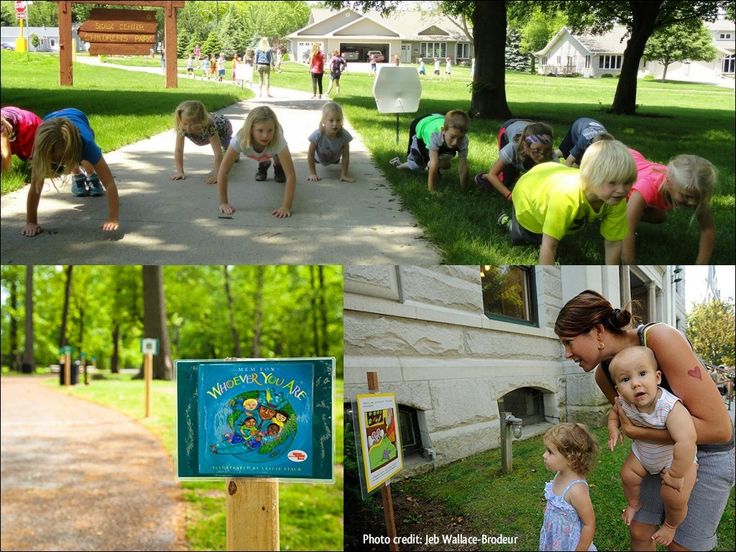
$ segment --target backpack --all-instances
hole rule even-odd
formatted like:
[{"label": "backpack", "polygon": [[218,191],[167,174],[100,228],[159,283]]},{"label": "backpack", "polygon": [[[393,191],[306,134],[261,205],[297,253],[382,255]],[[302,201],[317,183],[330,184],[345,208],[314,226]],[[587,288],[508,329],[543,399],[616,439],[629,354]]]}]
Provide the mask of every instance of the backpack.
[{"label": "backpack", "polygon": [[271,65],[271,51],[264,51],[258,50],[256,57],[256,64]]}]

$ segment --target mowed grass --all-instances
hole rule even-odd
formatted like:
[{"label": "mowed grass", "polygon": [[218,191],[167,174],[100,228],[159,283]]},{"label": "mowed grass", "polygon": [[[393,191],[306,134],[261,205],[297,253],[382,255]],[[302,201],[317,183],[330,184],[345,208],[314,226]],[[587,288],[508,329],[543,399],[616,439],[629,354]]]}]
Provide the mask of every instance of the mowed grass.
[{"label": "mowed grass", "polygon": [[[503,534],[508,537],[519,537],[515,545],[480,546],[481,550],[538,550],[539,534],[545,508],[544,483],[554,477],[545,467],[542,458],[544,448],[542,436],[513,442],[513,469],[511,474],[502,474],[500,448],[477,454],[438,469],[434,472],[393,483],[393,493],[410,496],[421,503],[425,501],[442,504],[449,516],[462,517],[475,529],[474,536]],[[625,504],[619,472],[631,446],[628,439],[611,453],[606,447],[600,452],[597,465],[588,478],[590,493],[596,516],[595,544],[599,550],[629,550],[628,530],[619,517]],[[718,550],[736,550],[734,532],[734,491],[733,488],[718,529]],[[607,428],[598,428],[592,431],[600,447],[605,447],[607,440]],[[409,520],[418,523],[422,520]]]},{"label": "mowed grass", "polygon": [[[280,541],[282,550],[341,550],[343,546],[343,415],[342,408],[343,384],[341,380],[336,382],[336,398],[333,406],[336,432],[335,483],[314,485],[291,483],[279,484],[280,514]],[[167,452],[175,459],[176,443],[175,411],[176,395],[175,382],[152,381],[151,416],[144,419],[144,384],[142,380],[134,380],[128,375],[107,375],[105,380],[93,380],[89,386],[79,385],[67,389],[59,388],[57,378],[49,379],[48,384],[70,394],[113,408],[140,422],[159,438]],[[186,522],[186,536],[191,550],[226,550],[226,493],[224,480],[187,482],[180,483],[187,503]]]},{"label": "mowed grass", "polygon": [[[542,120],[553,127],[557,147],[574,119],[586,115],[600,120],[614,136],[652,160],[665,164],[674,156],[683,153],[697,154],[709,159],[719,170],[718,184],[712,203],[717,229],[717,242],[711,261],[715,264],[734,264],[734,90],[707,85],[639,80],[637,99],[639,107],[637,116],[617,116],[607,112],[615,93],[616,79],[555,78],[510,72],[506,76],[507,100],[514,117]],[[471,180],[468,192],[461,192],[457,184],[457,162],[443,175],[439,193],[431,194],[427,191],[425,175],[396,171],[388,163],[393,156],[405,157],[409,124],[416,114],[401,114],[398,142],[396,138],[396,115],[378,114],[373,96],[373,78],[366,73],[351,72],[349,64],[341,79],[341,93],[336,99],[343,107],[347,118],[371,151],[376,162],[401,197],[403,204],[416,216],[428,235],[443,250],[443,262],[451,264],[537,264],[538,248],[511,246],[508,235],[495,226],[497,215],[510,207],[500,195],[481,192],[472,182],[472,175],[487,170],[498,158],[496,135],[503,120],[472,120],[469,135],[469,162]],[[677,208],[663,225],[643,224],[638,229],[638,263],[692,264],[697,256],[699,229],[692,211]],[[422,97],[418,113],[443,113],[455,108],[467,110],[470,105],[470,77],[468,68],[454,67],[452,80],[434,79],[431,75],[422,79]],[[557,260],[562,264],[602,264],[604,260],[602,238],[596,225],[562,239]],[[272,85],[311,91],[311,83],[305,64],[284,63],[284,73],[273,75]],[[330,81],[326,75],[324,79],[325,92]]]},{"label": "mowed grass", "polygon": [[[0,78],[2,85],[2,106],[14,105],[31,111],[42,117],[51,112],[65,107],[76,107],[87,114],[97,142],[104,152],[115,150],[127,144],[150,137],[173,127],[173,112],[181,101],[195,99],[202,101],[212,112],[254,95],[250,90],[203,81],[179,78],[177,88],[165,89],[163,73],[159,75],[77,63],[73,65],[73,87],[59,87],[59,55],[45,54],[25,54],[2,50]],[[30,178],[29,166],[14,156],[12,170],[2,181],[2,194],[22,187]]]}]

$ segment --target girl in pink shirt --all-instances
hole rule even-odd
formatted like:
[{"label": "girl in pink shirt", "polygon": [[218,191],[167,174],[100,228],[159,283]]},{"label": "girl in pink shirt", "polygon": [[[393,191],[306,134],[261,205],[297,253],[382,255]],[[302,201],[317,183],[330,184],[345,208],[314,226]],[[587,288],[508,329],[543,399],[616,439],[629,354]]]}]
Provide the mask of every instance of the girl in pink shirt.
[{"label": "girl in pink shirt", "polygon": [[637,179],[632,188],[627,200],[627,216],[629,227],[629,232],[623,246],[623,263],[628,264],[635,264],[635,234],[639,222],[661,223],[666,221],[668,211],[677,207],[694,208],[700,229],[699,247],[696,264],[705,264],[709,262],[715,242],[715,224],[709,203],[717,180],[717,172],[713,165],[704,158],[693,155],[678,155],[666,166],[648,160],[638,151],[629,149],[637,167]]},{"label": "girl in pink shirt", "polygon": [[31,157],[36,130],[42,121],[36,114],[17,107],[8,106],[1,109],[0,118],[1,133],[0,140],[2,160],[2,173],[6,173],[10,168],[12,155],[16,155],[22,160],[27,161]]}]

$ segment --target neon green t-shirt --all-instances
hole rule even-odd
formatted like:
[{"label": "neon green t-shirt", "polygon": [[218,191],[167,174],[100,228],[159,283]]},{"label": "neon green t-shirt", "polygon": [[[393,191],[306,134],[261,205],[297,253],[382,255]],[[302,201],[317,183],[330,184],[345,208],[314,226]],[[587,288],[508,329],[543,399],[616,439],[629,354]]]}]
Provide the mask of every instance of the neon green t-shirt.
[{"label": "neon green t-shirt", "polygon": [[538,234],[546,234],[559,241],[567,234],[577,231],[586,224],[597,220],[601,221],[600,232],[604,239],[611,241],[622,241],[628,233],[628,226],[626,216],[626,202],[622,201],[615,205],[603,204],[598,211],[594,210],[585,197],[578,169],[551,162],[537,165],[524,174],[514,186],[512,197],[517,220],[525,229]]}]

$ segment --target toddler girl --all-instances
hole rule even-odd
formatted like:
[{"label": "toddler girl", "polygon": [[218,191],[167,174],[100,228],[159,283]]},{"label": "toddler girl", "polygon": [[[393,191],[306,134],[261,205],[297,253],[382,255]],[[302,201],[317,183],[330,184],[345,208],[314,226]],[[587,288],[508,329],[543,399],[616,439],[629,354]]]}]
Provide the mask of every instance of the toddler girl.
[{"label": "toddler girl", "polygon": [[693,155],[678,155],[666,166],[646,160],[637,150],[629,150],[636,163],[638,174],[637,178],[628,197],[627,214],[629,226],[629,233],[624,244],[623,262],[632,265],[635,261],[635,233],[639,222],[662,223],[667,219],[667,212],[677,207],[694,208],[700,228],[700,238],[696,264],[708,264],[715,242],[715,222],[709,204],[717,179],[717,172],[713,165],[704,158]]},{"label": "toddler girl", "polygon": [[476,184],[483,189],[489,189],[491,186],[505,198],[511,201],[511,189],[522,174],[539,163],[558,160],[557,152],[553,151],[552,142],[553,136],[551,127],[544,123],[525,120],[513,119],[504,122],[498,134],[499,158],[490,168],[488,173],[479,173],[475,178]]},{"label": "toddler girl", "polygon": [[[119,207],[117,190],[114,178],[103,156],[100,147],[94,142],[94,133],[89,124],[87,116],[78,109],[69,108],[50,113],[44,118],[35,135],[31,165],[31,184],[28,191],[26,224],[22,234],[31,237],[43,232],[37,221],[37,211],[44,180],[47,176],[53,179],[65,174],[73,174],[72,192],[78,196],[99,196],[104,194],[103,183],[108,195],[108,219],[99,227],[104,231],[113,231],[119,228]],[[81,174],[80,163],[84,170],[86,174]]]},{"label": "toddler girl", "polygon": [[288,146],[283,136],[283,131],[273,110],[267,106],[260,106],[253,109],[248,115],[242,128],[231,141],[218,172],[219,209],[222,214],[230,216],[236,210],[228,203],[228,176],[240,153],[259,162],[259,166],[255,179],[260,182],[267,178],[267,170],[273,158],[274,166],[274,181],[285,183],[284,194],[281,206],[273,211],[272,215],[281,218],[290,217],[296,182],[294,166]]},{"label": "toddler girl", "polygon": [[588,149],[579,169],[567,167],[558,163],[543,163],[534,167],[520,178],[513,191],[511,217],[502,213],[498,221],[500,225],[510,225],[512,245],[531,244],[540,246],[539,264],[554,264],[559,242],[564,236],[581,228],[587,223],[600,219],[600,232],[604,239],[606,264],[620,264],[622,244],[628,233],[625,198],[637,176],[636,165],[626,146],[619,141],[605,140],[594,144]]},{"label": "toddler girl", "polygon": [[198,146],[211,145],[215,157],[214,170],[207,176],[206,184],[217,184],[217,174],[225,152],[232,138],[232,125],[222,114],[214,113],[208,113],[204,105],[197,100],[180,102],[175,111],[175,118],[176,138],[174,155],[177,173],[172,176],[170,180],[181,180],[185,179],[183,164],[184,138],[188,138],[192,142]]},{"label": "toddler girl", "polygon": [[589,489],[585,477],[593,468],[598,446],[583,424],[561,423],[549,429],[544,436],[545,451],[543,457],[545,466],[556,474],[554,478],[546,483],[544,492],[547,503],[540,535],[539,551],[550,551],[597,550],[593,542],[595,530],[595,515],[589,493]]},{"label": "toddler girl", "polygon": [[0,143],[2,155],[2,173],[6,173],[10,168],[13,154],[18,156],[21,160],[26,161],[31,158],[35,133],[42,120],[34,113],[17,107],[7,106],[0,109]]},{"label": "toddler girl", "polygon": [[328,102],[323,106],[320,127],[309,136],[309,146],[307,159],[309,172],[308,181],[317,181],[321,179],[316,173],[316,162],[326,166],[333,164],[341,163],[341,170],[340,181],[347,182],[354,182],[354,178],[350,177],[348,173],[349,167],[349,143],[353,138],[349,132],[343,128],[343,113],[340,105],[334,102]]}]

